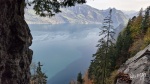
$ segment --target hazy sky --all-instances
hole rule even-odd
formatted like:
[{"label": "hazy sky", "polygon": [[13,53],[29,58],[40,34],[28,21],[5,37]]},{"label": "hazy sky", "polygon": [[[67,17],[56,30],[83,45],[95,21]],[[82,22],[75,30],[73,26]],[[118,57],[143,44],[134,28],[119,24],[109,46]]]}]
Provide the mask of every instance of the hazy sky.
[{"label": "hazy sky", "polygon": [[113,7],[120,10],[127,10],[125,11],[134,10],[138,11],[142,8],[144,8],[144,9],[148,6],[150,6],[150,0],[87,0],[87,4],[98,9],[106,9],[110,7],[112,8]]}]

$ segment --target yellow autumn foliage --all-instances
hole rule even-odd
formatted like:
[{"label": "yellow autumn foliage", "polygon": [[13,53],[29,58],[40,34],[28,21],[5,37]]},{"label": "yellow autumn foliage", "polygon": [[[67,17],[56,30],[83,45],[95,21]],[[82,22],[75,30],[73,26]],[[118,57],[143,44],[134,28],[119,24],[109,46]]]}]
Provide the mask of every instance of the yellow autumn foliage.
[{"label": "yellow autumn foliage", "polygon": [[150,28],[148,28],[146,35],[144,37],[144,46],[142,47],[146,47],[149,43],[150,45]]},{"label": "yellow autumn foliage", "polygon": [[138,16],[135,20],[133,20],[130,30],[132,32],[131,37],[135,39],[138,39],[139,38],[141,31],[141,27],[140,29],[142,21],[142,16]]}]

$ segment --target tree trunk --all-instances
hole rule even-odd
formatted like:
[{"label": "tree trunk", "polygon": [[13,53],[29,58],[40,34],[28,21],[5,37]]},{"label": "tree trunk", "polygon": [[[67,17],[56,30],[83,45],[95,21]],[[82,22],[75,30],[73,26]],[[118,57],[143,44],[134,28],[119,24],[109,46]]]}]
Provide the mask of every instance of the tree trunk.
[{"label": "tree trunk", "polygon": [[29,67],[32,60],[32,50],[29,49],[29,47],[32,43],[32,37],[28,26],[24,19],[24,14],[25,0],[0,0],[0,84],[29,84],[30,74],[30,67]]}]

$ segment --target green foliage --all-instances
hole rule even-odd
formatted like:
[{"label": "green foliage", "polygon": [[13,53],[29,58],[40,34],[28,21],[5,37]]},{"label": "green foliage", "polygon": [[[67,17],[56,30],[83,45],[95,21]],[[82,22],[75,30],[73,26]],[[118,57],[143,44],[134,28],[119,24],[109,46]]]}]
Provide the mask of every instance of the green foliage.
[{"label": "green foliage", "polygon": [[116,54],[115,59],[118,59],[114,61],[116,61],[116,65],[115,63],[116,66],[115,67],[117,68],[130,57],[130,53],[128,51],[133,41],[132,40],[130,28],[131,28],[131,21],[130,19],[126,28],[125,28],[123,32],[120,33],[117,39],[116,46]]},{"label": "green foliage", "polygon": [[149,27],[144,37],[144,46],[143,44],[142,49],[148,45],[150,44],[150,27]]},{"label": "green foliage", "polygon": [[38,62],[38,65],[36,73],[37,72],[36,78],[37,76],[38,80],[38,83],[41,84],[46,84],[47,82],[47,75],[46,77],[45,73],[42,72],[41,67],[42,66],[44,66],[39,63],[41,62]]},{"label": "green foliage", "polygon": [[96,53],[93,55],[94,61],[93,59],[89,68],[89,78],[93,79],[94,80],[94,84],[105,84],[106,82],[106,77],[108,77],[110,73],[111,68],[112,70],[111,66],[113,66],[110,64],[114,62],[110,59],[113,58],[111,52],[112,54],[113,47],[114,49],[113,45],[113,41],[112,43],[113,37],[112,35],[114,34],[113,30],[113,26],[111,25],[112,21],[111,18],[111,14],[112,10],[110,10],[109,16],[104,19],[104,21],[102,29],[100,33],[100,36],[104,36],[98,41],[100,43],[97,45],[98,49]]},{"label": "green foliage", "polygon": [[[141,9],[138,16],[136,17],[134,17],[130,20],[129,21],[126,27],[119,35],[116,42],[115,47],[115,56],[114,56],[116,60],[114,60],[115,64],[115,67],[116,69],[120,67],[120,65],[121,65],[128,59],[132,56],[133,56],[143,48],[150,44],[150,16],[148,12],[149,10],[150,12],[150,8],[149,6],[146,10],[144,17],[143,19],[143,10]],[[110,84],[109,79],[108,81],[109,83],[107,84]],[[111,78],[111,77],[112,76],[108,77]]]},{"label": "green foliage", "polygon": [[[141,26],[142,24],[141,25],[143,18],[142,14],[141,16],[141,10],[139,16],[135,17],[131,20],[130,21],[130,28],[129,28],[132,33],[131,35],[133,39],[139,39],[142,32],[141,30]],[[128,26],[127,25],[127,27],[128,27]]]},{"label": "green foliage", "polygon": [[[106,52],[105,54],[106,50],[106,43],[102,45],[102,47],[97,50],[96,54],[93,55],[94,59],[95,58],[92,62],[90,68],[89,67],[89,73],[93,75],[90,75],[93,77],[90,77],[94,79],[94,84],[99,84],[101,81],[101,84],[102,84],[102,81],[104,77],[104,68],[106,70],[107,69],[108,72],[108,69],[107,68],[109,67],[106,63],[106,67],[105,64],[105,62],[106,58],[105,60]],[[92,71],[92,73],[90,73],[91,69]]]},{"label": "green foliage", "polygon": [[[150,17],[149,10],[150,12],[150,7],[149,7],[145,10],[145,14],[141,16],[140,14],[138,17],[134,18],[134,20],[132,20],[131,28],[130,28],[132,36],[133,41],[132,45],[129,50],[131,54],[129,55],[132,56],[133,56],[139,51],[145,47],[149,44],[149,40],[148,36],[149,36],[148,32],[150,27]],[[138,31],[139,32],[136,31],[137,29]]]},{"label": "green foliage", "polygon": [[[125,29],[121,32],[120,33],[114,46],[113,45],[109,46],[107,44],[107,40],[103,40],[105,39],[103,38],[99,40],[99,44],[97,45],[98,49],[96,53],[96,54],[93,55],[94,59],[95,60],[92,60],[91,64],[88,71],[89,73],[89,78],[94,80],[94,84],[113,84],[114,78],[116,74],[117,73],[112,71],[116,69],[117,69],[128,59],[133,56],[139,51],[143,48],[150,44],[150,16],[149,11],[150,13],[150,7],[148,7],[145,12],[145,14],[143,17],[143,10],[141,9],[138,16],[137,17],[135,16],[131,19],[129,21]],[[102,34],[103,36],[108,35],[106,34]],[[104,83],[103,80],[106,80]],[[107,30],[103,30],[104,32]],[[105,78],[106,77],[108,78]]]},{"label": "green foliage", "polygon": [[107,80],[106,84],[115,84],[115,80],[117,75],[118,75],[118,71],[116,70],[114,70],[111,74],[107,79]]},{"label": "green foliage", "polygon": [[[144,16],[145,17],[147,18],[144,18],[143,20],[143,13],[142,15],[143,10],[141,9],[138,16],[136,17],[134,17],[130,20],[129,21],[126,28],[119,34],[116,44],[116,57],[115,55],[116,63],[116,68],[119,68],[121,64],[125,62],[126,60],[132,56],[134,56],[137,52],[141,50],[142,46],[146,44],[147,46],[149,42],[148,39],[148,37],[149,35],[147,34],[148,35],[147,37],[145,36],[143,36],[147,33],[145,33],[147,30],[147,29],[150,26],[148,26],[144,24],[149,24],[149,21],[150,19],[145,19],[148,18],[149,18],[149,14],[146,12]],[[143,38],[145,37],[145,40],[144,40]],[[147,10],[145,11],[148,11],[148,7]],[[144,26],[147,26],[147,28],[146,27]],[[145,42],[143,41],[147,41]],[[148,21],[145,21],[146,20]]]},{"label": "green foliage", "polygon": [[79,74],[78,72],[77,80],[78,84],[83,84],[84,80],[83,80],[81,72]]},{"label": "green foliage", "polygon": [[145,13],[144,18],[142,22],[142,26],[141,29],[142,27],[142,32],[145,33],[146,33],[147,30],[150,25],[150,16],[149,18],[150,12],[149,13],[150,9],[150,6],[146,9]]},{"label": "green foliage", "polygon": [[75,6],[77,4],[81,4],[86,3],[86,0],[65,0],[61,1],[57,0],[34,0],[30,3],[28,3],[30,7],[31,4],[35,5],[33,7],[34,11],[35,9],[36,14],[41,16],[44,17],[49,16],[50,17],[56,14],[57,13],[61,12],[60,8],[62,7],[66,7]]},{"label": "green foliage", "polygon": [[35,71],[36,68],[36,73],[34,72],[34,73],[31,77],[31,80],[33,84],[47,84],[47,75],[46,77],[45,73],[42,72],[41,67],[42,66],[44,66],[39,63],[41,62],[38,62],[38,66],[35,68],[36,65],[34,63],[33,66],[30,67],[33,67],[34,70],[33,71]]}]

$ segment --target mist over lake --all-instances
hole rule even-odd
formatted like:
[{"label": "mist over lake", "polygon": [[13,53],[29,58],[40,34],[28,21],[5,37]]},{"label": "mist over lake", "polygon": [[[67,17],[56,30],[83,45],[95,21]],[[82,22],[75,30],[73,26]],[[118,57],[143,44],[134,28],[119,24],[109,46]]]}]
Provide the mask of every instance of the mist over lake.
[{"label": "mist over lake", "polygon": [[33,58],[32,62],[36,62],[40,61],[43,65],[42,69],[44,73],[45,72],[48,77],[48,84],[68,84],[70,80],[76,80],[77,75],[80,71],[81,72],[84,74],[87,70],[90,63],[90,61],[92,58],[92,54],[94,54],[95,53],[97,48],[95,47],[99,38],[100,25],[89,25],[69,24],[51,25],[43,24],[39,24],[37,25],[29,25],[33,38],[33,43],[31,47],[30,48],[34,51]]}]

